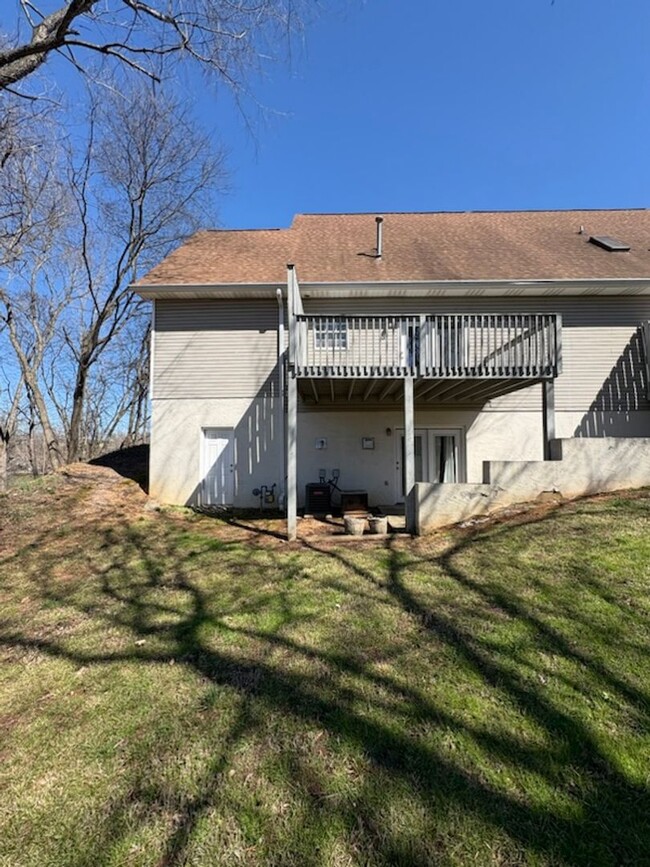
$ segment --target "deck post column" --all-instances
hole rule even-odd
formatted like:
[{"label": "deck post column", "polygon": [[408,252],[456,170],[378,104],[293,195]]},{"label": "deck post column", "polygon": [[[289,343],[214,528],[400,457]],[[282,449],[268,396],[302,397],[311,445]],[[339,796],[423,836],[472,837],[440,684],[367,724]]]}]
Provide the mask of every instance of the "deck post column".
[{"label": "deck post column", "polygon": [[416,530],[415,501],[415,449],[414,416],[413,377],[406,376],[404,380],[404,449],[405,507],[406,528],[407,532],[414,534]]},{"label": "deck post column", "polygon": [[555,417],[555,402],[554,379],[550,379],[542,381],[542,405],[543,427],[543,448],[544,460],[548,461],[552,459],[551,452],[551,441],[556,438]]},{"label": "deck post column", "polygon": [[294,371],[289,371],[287,387],[287,533],[289,541],[294,541],[297,537],[297,379]]},{"label": "deck post column", "polygon": [[287,306],[289,333],[288,354],[288,363],[286,369],[287,407],[286,440],[287,496],[287,536],[290,542],[297,538],[297,405],[296,344],[297,338],[296,319],[297,299],[295,270],[293,264],[287,264]]}]

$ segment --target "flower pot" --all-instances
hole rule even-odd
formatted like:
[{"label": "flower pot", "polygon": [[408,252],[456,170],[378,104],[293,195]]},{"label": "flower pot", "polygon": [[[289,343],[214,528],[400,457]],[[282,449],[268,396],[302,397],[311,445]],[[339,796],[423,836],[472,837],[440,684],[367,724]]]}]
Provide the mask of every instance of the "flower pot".
[{"label": "flower pot", "polygon": [[385,535],[388,531],[388,519],[385,517],[372,517],[368,519],[369,527],[369,533],[377,535]]},{"label": "flower pot", "polygon": [[366,527],[366,521],[365,517],[351,516],[345,516],[344,521],[345,533],[349,535],[362,536]]}]

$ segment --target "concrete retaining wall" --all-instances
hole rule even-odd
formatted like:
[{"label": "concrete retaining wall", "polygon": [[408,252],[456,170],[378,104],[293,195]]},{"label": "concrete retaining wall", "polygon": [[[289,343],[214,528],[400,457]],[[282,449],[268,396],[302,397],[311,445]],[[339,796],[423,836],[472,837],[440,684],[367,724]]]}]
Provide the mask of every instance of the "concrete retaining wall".
[{"label": "concrete retaining wall", "polygon": [[439,484],[417,483],[415,489],[417,532],[423,532],[486,514],[513,504],[534,500],[546,492],[553,492],[567,498],[623,489],[650,486],[650,438],[576,438],[556,440],[552,443],[553,461],[488,461],[484,463],[484,484]]}]

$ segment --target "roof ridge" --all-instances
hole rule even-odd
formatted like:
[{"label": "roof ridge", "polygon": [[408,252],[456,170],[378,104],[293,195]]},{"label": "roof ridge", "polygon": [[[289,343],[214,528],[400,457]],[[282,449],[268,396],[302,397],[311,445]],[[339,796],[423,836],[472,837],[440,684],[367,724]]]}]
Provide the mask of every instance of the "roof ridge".
[{"label": "roof ridge", "polygon": [[607,213],[646,212],[650,208],[638,206],[640,207],[618,208],[563,208],[539,209],[535,208],[525,209],[499,209],[495,210],[481,209],[422,211],[391,211],[381,210],[338,212],[297,212],[294,216],[294,222],[296,217],[343,216],[372,216],[376,215],[413,216],[455,215],[476,214],[534,214]]},{"label": "roof ridge", "polygon": [[198,231],[201,232],[209,233],[230,232],[276,232],[289,231],[289,227],[264,227],[246,228],[242,227],[238,228],[216,227],[209,228],[205,228]]}]

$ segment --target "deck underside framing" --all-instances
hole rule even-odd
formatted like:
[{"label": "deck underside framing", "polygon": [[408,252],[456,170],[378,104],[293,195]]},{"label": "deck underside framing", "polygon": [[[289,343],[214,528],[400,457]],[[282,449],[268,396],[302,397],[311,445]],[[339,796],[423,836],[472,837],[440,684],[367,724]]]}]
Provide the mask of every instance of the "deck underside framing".
[{"label": "deck underside framing", "polygon": [[[325,379],[317,378],[298,378],[298,391],[303,402],[308,405],[324,408],[329,407],[370,403],[389,406],[401,404],[403,399],[403,378],[390,379],[380,378]],[[543,379],[498,379],[494,378],[438,379],[419,378],[414,380],[414,402],[419,405],[438,405],[483,404],[492,399],[541,383]]]}]

